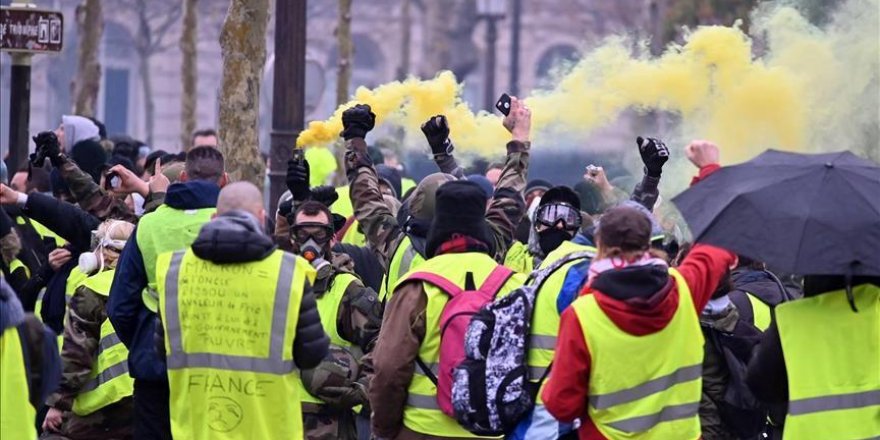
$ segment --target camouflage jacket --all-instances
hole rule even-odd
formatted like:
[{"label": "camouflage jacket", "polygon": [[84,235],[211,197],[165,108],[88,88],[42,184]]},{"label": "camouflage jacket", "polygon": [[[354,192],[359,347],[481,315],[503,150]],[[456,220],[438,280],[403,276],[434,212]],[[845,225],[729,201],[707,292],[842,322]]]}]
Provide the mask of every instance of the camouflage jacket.
[{"label": "camouflage jacket", "polygon": [[[363,285],[359,279],[350,283],[346,289],[337,314],[337,331],[342,338],[359,347],[364,354],[371,351],[378,335],[382,317],[380,305],[377,298],[377,293]],[[328,277],[316,279],[313,288],[318,300],[326,292],[339,273],[348,273],[356,276],[354,270],[354,261],[346,254],[340,254],[334,253],[332,257],[332,269]]]},{"label": "camouflage jacket", "polygon": [[[405,235],[396,217],[384,200],[380,191],[378,175],[366,151],[367,146],[363,138],[354,138],[346,142],[348,150],[345,163],[355,215],[367,238],[368,242],[386,271],[395,250]],[[515,229],[525,211],[522,193],[525,189],[528,170],[530,145],[528,142],[510,141],[507,145],[507,159],[496,187],[495,194],[487,210],[486,217],[494,237],[496,253],[494,257],[496,261],[503,262],[507,251],[513,240]],[[457,167],[453,161],[452,165],[443,165],[442,171],[450,173]]]},{"label": "camouflage jacket", "polygon": [[68,314],[63,333],[63,344],[61,352],[62,365],[62,377],[59,389],[48,398],[46,404],[63,411],[70,411],[75,397],[88,379],[97,356],[101,325],[107,319],[106,304],[108,298],[98,294],[87,287],[81,286],[76,289],[68,305]]},{"label": "camouflage jacket", "polygon": [[123,199],[108,193],[95,182],[89,174],[82,171],[72,160],[66,159],[59,169],[62,177],[67,184],[74,199],[82,209],[103,221],[107,219],[117,219],[137,223],[137,218],[133,211],[126,205]]},{"label": "camouflage jacket", "polygon": [[[352,343],[356,348],[351,351],[352,357],[348,359],[336,358],[332,349],[329,356],[316,368],[304,371],[302,375],[303,384],[310,393],[322,399],[327,405],[303,404],[303,412],[311,414],[332,415],[333,411],[348,410],[354,406],[367,403],[366,389],[370,376],[357,365],[350,365],[340,370],[340,366],[352,362],[359,364],[363,354],[371,351],[378,337],[382,316],[377,293],[371,289],[363,286],[360,280],[354,280],[347,286],[336,314],[336,330],[340,337]],[[332,268],[325,272],[320,270],[313,288],[318,300],[330,289],[340,273],[353,274],[353,262],[347,254],[334,254],[332,258]],[[351,377],[350,372],[353,368],[359,371],[355,377]]]}]

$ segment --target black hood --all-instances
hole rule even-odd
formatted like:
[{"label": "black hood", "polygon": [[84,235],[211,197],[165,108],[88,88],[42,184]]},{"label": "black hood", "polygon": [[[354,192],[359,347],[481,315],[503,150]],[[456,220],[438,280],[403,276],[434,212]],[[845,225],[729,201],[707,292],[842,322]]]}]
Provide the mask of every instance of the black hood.
[{"label": "black hood", "polygon": [[647,299],[663,291],[668,290],[672,281],[669,276],[667,267],[660,265],[648,265],[644,266],[632,266],[614,270],[609,270],[598,274],[592,282],[592,287],[608,296],[621,301],[625,301],[637,298]]},{"label": "black hood", "polygon": [[240,263],[262,260],[272,253],[277,247],[269,236],[265,234],[256,218],[247,212],[235,210],[220,215],[203,226],[191,247],[197,257],[219,264]]},{"label": "black hood", "polygon": [[739,268],[731,272],[730,278],[732,289],[752,294],[759,298],[765,303],[772,306],[780,303],[786,300],[780,286],[773,278],[770,274],[762,270],[756,270],[745,268]]}]

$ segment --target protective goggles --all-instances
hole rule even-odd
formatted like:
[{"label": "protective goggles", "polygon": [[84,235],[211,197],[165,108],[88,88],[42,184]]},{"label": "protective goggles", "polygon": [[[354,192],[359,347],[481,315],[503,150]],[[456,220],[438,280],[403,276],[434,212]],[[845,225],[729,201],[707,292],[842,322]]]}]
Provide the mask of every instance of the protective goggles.
[{"label": "protective goggles", "polygon": [[568,230],[579,229],[582,224],[582,219],[580,211],[568,204],[564,203],[551,203],[539,207],[535,215],[535,220],[536,224],[540,224],[548,227],[554,227],[561,222],[564,229]]},{"label": "protective goggles", "polygon": [[333,237],[333,227],[327,224],[307,222],[294,225],[292,228],[292,235],[297,242],[304,243],[310,238],[311,238],[321,245],[326,243]]}]

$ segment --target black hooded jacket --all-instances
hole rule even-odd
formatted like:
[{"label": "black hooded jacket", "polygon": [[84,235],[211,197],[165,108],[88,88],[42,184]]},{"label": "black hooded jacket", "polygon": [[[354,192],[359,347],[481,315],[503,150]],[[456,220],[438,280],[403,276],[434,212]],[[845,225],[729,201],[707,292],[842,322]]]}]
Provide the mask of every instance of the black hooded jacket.
[{"label": "black hooded jacket", "polygon": [[[786,364],[784,358],[779,330],[774,315],[774,320],[765,332],[761,342],[751,359],[748,366],[746,381],[750,389],[758,399],[766,403],[783,404],[789,401],[789,393]],[[841,276],[807,276],[804,280],[804,297],[810,297],[846,288],[845,278]],[[880,277],[854,277],[851,282],[852,287],[868,283],[880,286]]]},{"label": "black hooded jacket", "polygon": [[[245,263],[262,260],[271,254],[277,247],[269,236],[264,233],[256,218],[249,214],[241,211],[231,211],[217,217],[203,226],[192,246],[193,253],[200,258],[219,264]],[[293,359],[299,369],[308,369],[316,367],[328,354],[329,339],[323,330],[312,287],[307,281],[301,302],[296,336],[293,342]],[[157,348],[164,354],[164,338],[162,326],[157,326]]]}]

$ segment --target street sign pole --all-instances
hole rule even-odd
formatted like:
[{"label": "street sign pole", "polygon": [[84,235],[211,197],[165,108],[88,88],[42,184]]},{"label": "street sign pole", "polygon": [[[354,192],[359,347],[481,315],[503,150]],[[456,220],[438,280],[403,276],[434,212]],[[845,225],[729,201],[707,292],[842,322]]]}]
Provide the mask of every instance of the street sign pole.
[{"label": "street sign pole", "polygon": [[28,135],[30,104],[31,74],[31,63],[32,55],[28,53],[12,53],[11,80],[9,99],[10,99],[9,132],[9,157],[7,164],[10,176],[23,166],[28,155],[29,140]]},{"label": "street sign pole", "polygon": [[9,98],[9,156],[6,162],[10,175],[14,174],[27,160],[29,145],[28,133],[30,110],[31,72],[32,56],[36,53],[59,53],[63,46],[63,16],[61,12],[41,10],[30,4],[13,4],[10,7],[0,7],[0,51],[9,52],[11,59],[11,80]]}]

